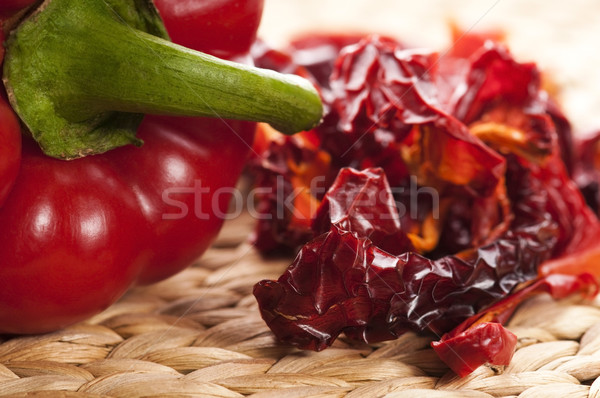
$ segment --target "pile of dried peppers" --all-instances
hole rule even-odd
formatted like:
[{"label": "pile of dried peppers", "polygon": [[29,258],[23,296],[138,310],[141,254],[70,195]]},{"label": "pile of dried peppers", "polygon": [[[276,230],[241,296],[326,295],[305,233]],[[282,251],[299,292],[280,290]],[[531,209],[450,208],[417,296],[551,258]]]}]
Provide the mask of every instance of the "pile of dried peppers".
[{"label": "pile of dried peppers", "polygon": [[266,126],[260,130],[251,167],[257,189],[259,220],[253,241],[262,252],[297,252],[295,260],[277,281],[264,280],[253,288],[264,320],[279,339],[304,349],[323,350],[343,332],[349,339],[370,343],[393,339],[408,331],[433,335],[435,352],[461,377],[483,364],[507,365],[514,353],[517,337],[501,325],[525,298],[545,292],[558,299],[576,292],[595,295],[600,275],[600,224],[595,211],[599,209],[600,138],[577,142],[568,121],[544,87],[544,80],[535,64],[517,62],[497,34],[456,34],[456,43],[446,55],[409,47],[392,38],[373,35],[308,35],[293,41],[286,50],[275,50],[260,42],[253,50],[258,66],[298,74],[312,80],[320,91],[327,110],[322,125],[294,136],[285,136]]}]

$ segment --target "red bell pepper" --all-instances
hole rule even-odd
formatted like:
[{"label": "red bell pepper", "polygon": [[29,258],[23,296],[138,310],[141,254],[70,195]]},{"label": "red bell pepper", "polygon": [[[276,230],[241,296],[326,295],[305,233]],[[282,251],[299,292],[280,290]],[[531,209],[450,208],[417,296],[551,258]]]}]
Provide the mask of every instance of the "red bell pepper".
[{"label": "red bell pepper", "polygon": [[155,0],[170,36],[173,41],[186,47],[195,49],[224,58],[230,58],[237,55],[246,55],[256,38],[256,34],[261,18],[264,0],[210,1],[189,1]]},{"label": "red bell pepper", "polygon": [[[188,265],[204,252],[218,232],[231,197],[231,190],[240,174],[252,142],[256,123],[216,118],[147,115],[137,129],[137,139],[145,141],[143,147],[125,146],[98,155],[82,157],[68,162],[46,156],[30,137],[25,138],[20,173],[0,212],[0,333],[36,333],[54,330],[84,319],[104,309],[120,297],[131,285],[150,283],[172,275]],[[180,13],[180,1],[160,0],[155,3],[162,13],[167,26],[174,27],[173,38],[201,50],[207,50],[221,56],[237,56],[249,50],[262,11],[263,1],[220,0],[209,2],[213,7],[206,7],[203,0],[185,2],[184,12]],[[19,150],[2,145],[1,183],[8,192]],[[281,76],[269,74],[264,79],[258,70],[258,84],[271,78],[275,87],[256,92],[252,102],[269,95],[269,91],[284,92],[293,85]],[[13,140],[18,125],[9,107],[0,102],[1,134]],[[20,41],[22,27],[9,39],[6,62],[13,66],[17,62],[9,57],[21,52]],[[174,111],[167,106],[154,104],[158,113],[202,115],[192,110]],[[16,111],[23,110],[23,99],[13,98],[18,89],[9,86],[9,96]],[[25,115],[19,114],[43,148],[44,141]],[[198,37],[229,37],[207,47]],[[77,8],[84,3],[55,0],[49,4]],[[115,84],[115,90],[125,98],[130,86]],[[127,105],[125,111],[147,112],[145,108]],[[133,66],[142,74],[146,73],[142,60]],[[252,109],[247,115],[226,115],[255,120]],[[243,79],[251,69],[241,67],[243,72],[235,78]],[[203,19],[212,20],[212,24],[189,23]],[[170,64],[156,52],[157,63]],[[83,2],[94,7],[111,2]],[[187,70],[180,70],[177,78],[185,79]],[[234,14],[222,13],[223,9],[238,9]],[[190,51],[166,44],[184,54]],[[14,160],[9,167],[4,165],[11,156]],[[294,87],[307,94],[306,87]],[[309,96],[318,100],[314,90]],[[280,100],[271,98],[275,107]],[[192,94],[202,98],[204,92]]]},{"label": "red bell pepper", "polygon": [[[16,179],[19,168],[21,156],[21,139],[20,126],[17,118],[7,102],[5,94],[0,89],[0,207],[3,204],[11,189]],[[0,7],[0,65],[4,57],[4,48],[3,43],[5,38],[3,18],[8,17],[16,10],[27,6],[33,1],[29,0],[16,0],[4,2]]]},{"label": "red bell pepper", "polygon": [[38,1],[36,0],[4,0],[0,6],[0,19],[10,18],[13,14],[25,9]]},{"label": "red bell pepper", "polygon": [[19,168],[21,156],[21,141],[20,126],[18,121],[12,110],[3,98],[0,97],[0,205],[1,207],[10,192],[17,176]]}]

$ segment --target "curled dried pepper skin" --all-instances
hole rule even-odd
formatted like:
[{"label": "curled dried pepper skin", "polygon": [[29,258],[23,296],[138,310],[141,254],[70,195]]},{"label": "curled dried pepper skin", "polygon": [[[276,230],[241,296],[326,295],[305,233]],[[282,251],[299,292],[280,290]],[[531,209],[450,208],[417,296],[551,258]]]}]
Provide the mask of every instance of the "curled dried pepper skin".
[{"label": "curled dried pepper skin", "polygon": [[344,178],[337,178],[322,201],[312,224],[315,235],[319,235],[328,231],[332,225],[344,231],[351,231],[361,236],[367,237],[381,249],[391,254],[398,255],[415,249],[408,235],[403,231],[397,207],[390,187],[382,169],[367,169],[361,172],[347,168],[341,170],[340,174]]},{"label": "curled dried pepper skin", "polygon": [[498,366],[505,366],[509,364],[514,353],[517,341],[517,336],[506,329],[500,323],[482,323],[455,336],[450,337],[444,336],[441,341],[432,343],[432,346],[436,353],[458,376],[463,377],[471,373],[480,366],[486,364]]},{"label": "curled dried pepper skin", "polygon": [[518,105],[526,105],[531,102],[532,96],[536,97],[541,85],[540,74],[535,64],[531,63],[517,63],[504,46],[496,45],[491,48],[483,48],[470,65],[470,70],[466,77],[467,93],[461,97],[454,107],[452,114],[465,123],[469,124],[478,119],[486,108],[498,101]]},{"label": "curled dried pepper skin", "polygon": [[[367,341],[389,340],[398,337],[393,331],[380,325],[385,325],[389,303],[395,291],[403,291],[402,282],[397,278],[396,264],[398,260],[373,246],[367,238],[358,238],[354,233],[333,228],[330,232],[319,236],[301,249],[294,263],[277,281],[262,281],[254,287],[254,294],[259,304],[262,316],[279,340],[304,349],[321,350],[328,347],[343,331]],[[365,279],[371,280],[371,284],[365,284]]]},{"label": "curled dried pepper skin", "polygon": [[[291,53],[294,63],[303,67],[311,73],[321,87],[328,89],[331,75],[340,52],[346,47],[354,45],[359,42],[369,34],[361,33],[349,33],[329,34],[313,34],[300,36],[291,41],[286,51]],[[402,43],[395,39],[390,37],[377,35],[378,39],[397,47],[403,47]]]},{"label": "curled dried pepper skin", "polygon": [[313,131],[302,132],[293,136],[286,136],[262,124],[257,131],[257,137],[253,146],[256,156],[250,160],[250,166],[255,180],[254,184],[258,187],[256,196],[257,204],[255,210],[258,216],[256,228],[252,238],[257,249],[264,253],[280,252],[285,253],[296,250],[302,245],[314,237],[310,226],[323,194],[326,190],[324,186],[329,184],[327,175],[330,169],[331,156],[318,148]]}]

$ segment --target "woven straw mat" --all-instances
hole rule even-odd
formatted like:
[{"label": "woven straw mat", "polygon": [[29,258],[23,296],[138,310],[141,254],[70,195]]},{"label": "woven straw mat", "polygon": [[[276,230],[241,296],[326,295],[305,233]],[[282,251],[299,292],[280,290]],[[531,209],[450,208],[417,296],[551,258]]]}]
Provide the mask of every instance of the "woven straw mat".
[{"label": "woven straw mat", "polygon": [[578,297],[558,303],[541,296],[524,304],[511,320],[509,327],[519,338],[518,349],[510,366],[501,370],[483,366],[467,378],[459,379],[438,359],[430,347],[428,338],[407,334],[395,341],[374,345],[359,345],[339,338],[332,348],[319,353],[305,352],[277,343],[260,316],[251,291],[257,281],[267,278],[276,279],[290,262],[291,258],[263,259],[246,241],[253,220],[243,217],[227,223],[218,240],[196,265],[176,276],[159,284],[131,291],[122,300],[89,321],[52,334],[6,339],[0,343],[0,396],[123,397],[400,397],[600,397],[600,301],[584,304]]}]

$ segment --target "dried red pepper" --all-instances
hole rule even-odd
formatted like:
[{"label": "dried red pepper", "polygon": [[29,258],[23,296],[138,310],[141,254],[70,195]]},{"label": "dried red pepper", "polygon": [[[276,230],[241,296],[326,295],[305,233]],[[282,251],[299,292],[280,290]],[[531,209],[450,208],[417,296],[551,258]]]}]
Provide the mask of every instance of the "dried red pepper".
[{"label": "dried red pepper", "polygon": [[573,178],[582,192],[588,205],[593,209],[596,214],[600,214],[600,131],[580,140],[576,144],[576,154],[575,158],[579,160],[574,163],[574,174]]},{"label": "dried red pepper", "polygon": [[[511,174],[511,179],[520,183],[513,190],[516,195],[528,196],[516,201],[517,206],[527,206],[527,210],[515,209],[515,221],[505,236],[487,245],[435,260],[429,259],[408,249],[393,255],[380,247],[392,247],[394,237],[400,249],[407,236],[402,234],[398,215],[386,199],[392,195],[381,171],[367,170],[360,172],[344,169],[326,196],[331,222],[331,229],[304,246],[293,264],[277,282],[267,281],[257,285],[255,292],[264,318],[279,338],[304,348],[321,349],[328,345],[343,331],[352,338],[370,342],[393,338],[409,330],[441,334],[505,296],[519,284],[535,278],[538,264],[550,257],[558,234],[557,225],[545,214],[546,204],[529,187],[537,182],[523,169]],[[367,225],[362,209],[374,209],[367,215],[378,223],[377,229]],[[393,222],[396,228],[382,233],[381,226]],[[518,172],[525,174],[519,179]]]},{"label": "dried red pepper", "polygon": [[[330,186],[337,172],[343,167],[362,169],[368,167],[382,167],[392,186],[410,185],[411,174],[417,176],[420,184],[434,185],[441,190],[462,190],[470,196],[487,196],[498,187],[505,160],[470,134],[465,126],[442,111],[432,100],[434,83],[428,72],[437,58],[432,54],[398,50],[402,45],[375,36],[368,38],[354,46],[348,47],[337,62],[330,81],[331,91],[326,104],[330,110],[321,125],[311,132],[317,137],[310,144],[329,155],[331,160],[329,167],[320,167],[325,187]],[[257,161],[258,176],[270,175],[277,166],[281,171],[277,174],[291,184],[290,175],[295,173],[293,168],[281,169],[282,161],[275,165],[272,160],[275,152],[284,153],[283,147],[298,145],[290,139],[281,138],[280,149],[269,147]],[[289,240],[277,227],[271,230],[260,222],[258,236],[259,241],[264,234],[273,237],[279,247],[284,246],[295,248],[306,241]],[[293,158],[296,164],[311,164],[312,158],[304,158],[297,156]],[[261,207],[273,210],[274,201]],[[297,225],[286,223],[292,231]],[[465,164],[459,171],[455,164]],[[281,225],[276,221],[273,226]]]},{"label": "dried red pepper", "polygon": [[[310,146],[270,133],[275,140],[261,147],[268,160],[257,165],[258,175],[298,182],[298,170],[320,170],[328,194],[306,190],[315,210],[304,214],[312,221],[313,238],[303,246],[290,268],[276,281],[261,281],[254,290],[263,317],[278,338],[299,347],[318,350],[328,347],[341,332],[353,339],[369,342],[391,339],[409,330],[446,336],[435,346],[440,355],[461,376],[483,363],[506,364],[513,354],[515,338],[500,326],[525,296],[562,285],[561,296],[594,285],[600,274],[593,260],[600,257],[593,239],[600,225],[570,178],[573,163],[571,128],[568,121],[542,88],[540,75],[535,65],[517,63],[504,46],[481,37],[466,37],[466,43],[441,59],[432,53],[408,49],[393,40],[372,36],[340,50],[338,58],[332,59],[337,39],[332,38],[327,57],[310,62],[311,44],[306,38],[302,47],[303,73],[317,73],[328,112],[322,124],[304,136],[310,136]],[[306,223],[288,219],[288,223],[263,222],[257,236],[273,236],[278,246],[296,247],[311,237]],[[584,261],[573,273],[576,277],[563,276],[575,257]],[[437,198],[409,194],[422,188],[433,188]],[[315,154],[330,155],[328,163],[314,163]],[[466,364],[457,363],[452,349],[467,356]],[[312,50],[322,49],[326,39],[319,35]],[[271,198],[264,208],[271,210],[281,204]],[[286,69],[296,64],[293,53],[286,61]],[[303,235],[285,235],[302,225]],[[327,83],[321,74],[331,69]]]},{"label": "dried red pepper", "polygon": [[320,235],[327,232],[333,226],[343,231],[351,231],[362,237],[367,237],[378,247],[383,250],[395,255],[415,250],[409,235],[403,229],[394,198],[384,173],[381,169],[367,169],[361,172],[357,172],[352,169],[343,169],[325,196],[313,221],[312,226],[315,234]]}]

